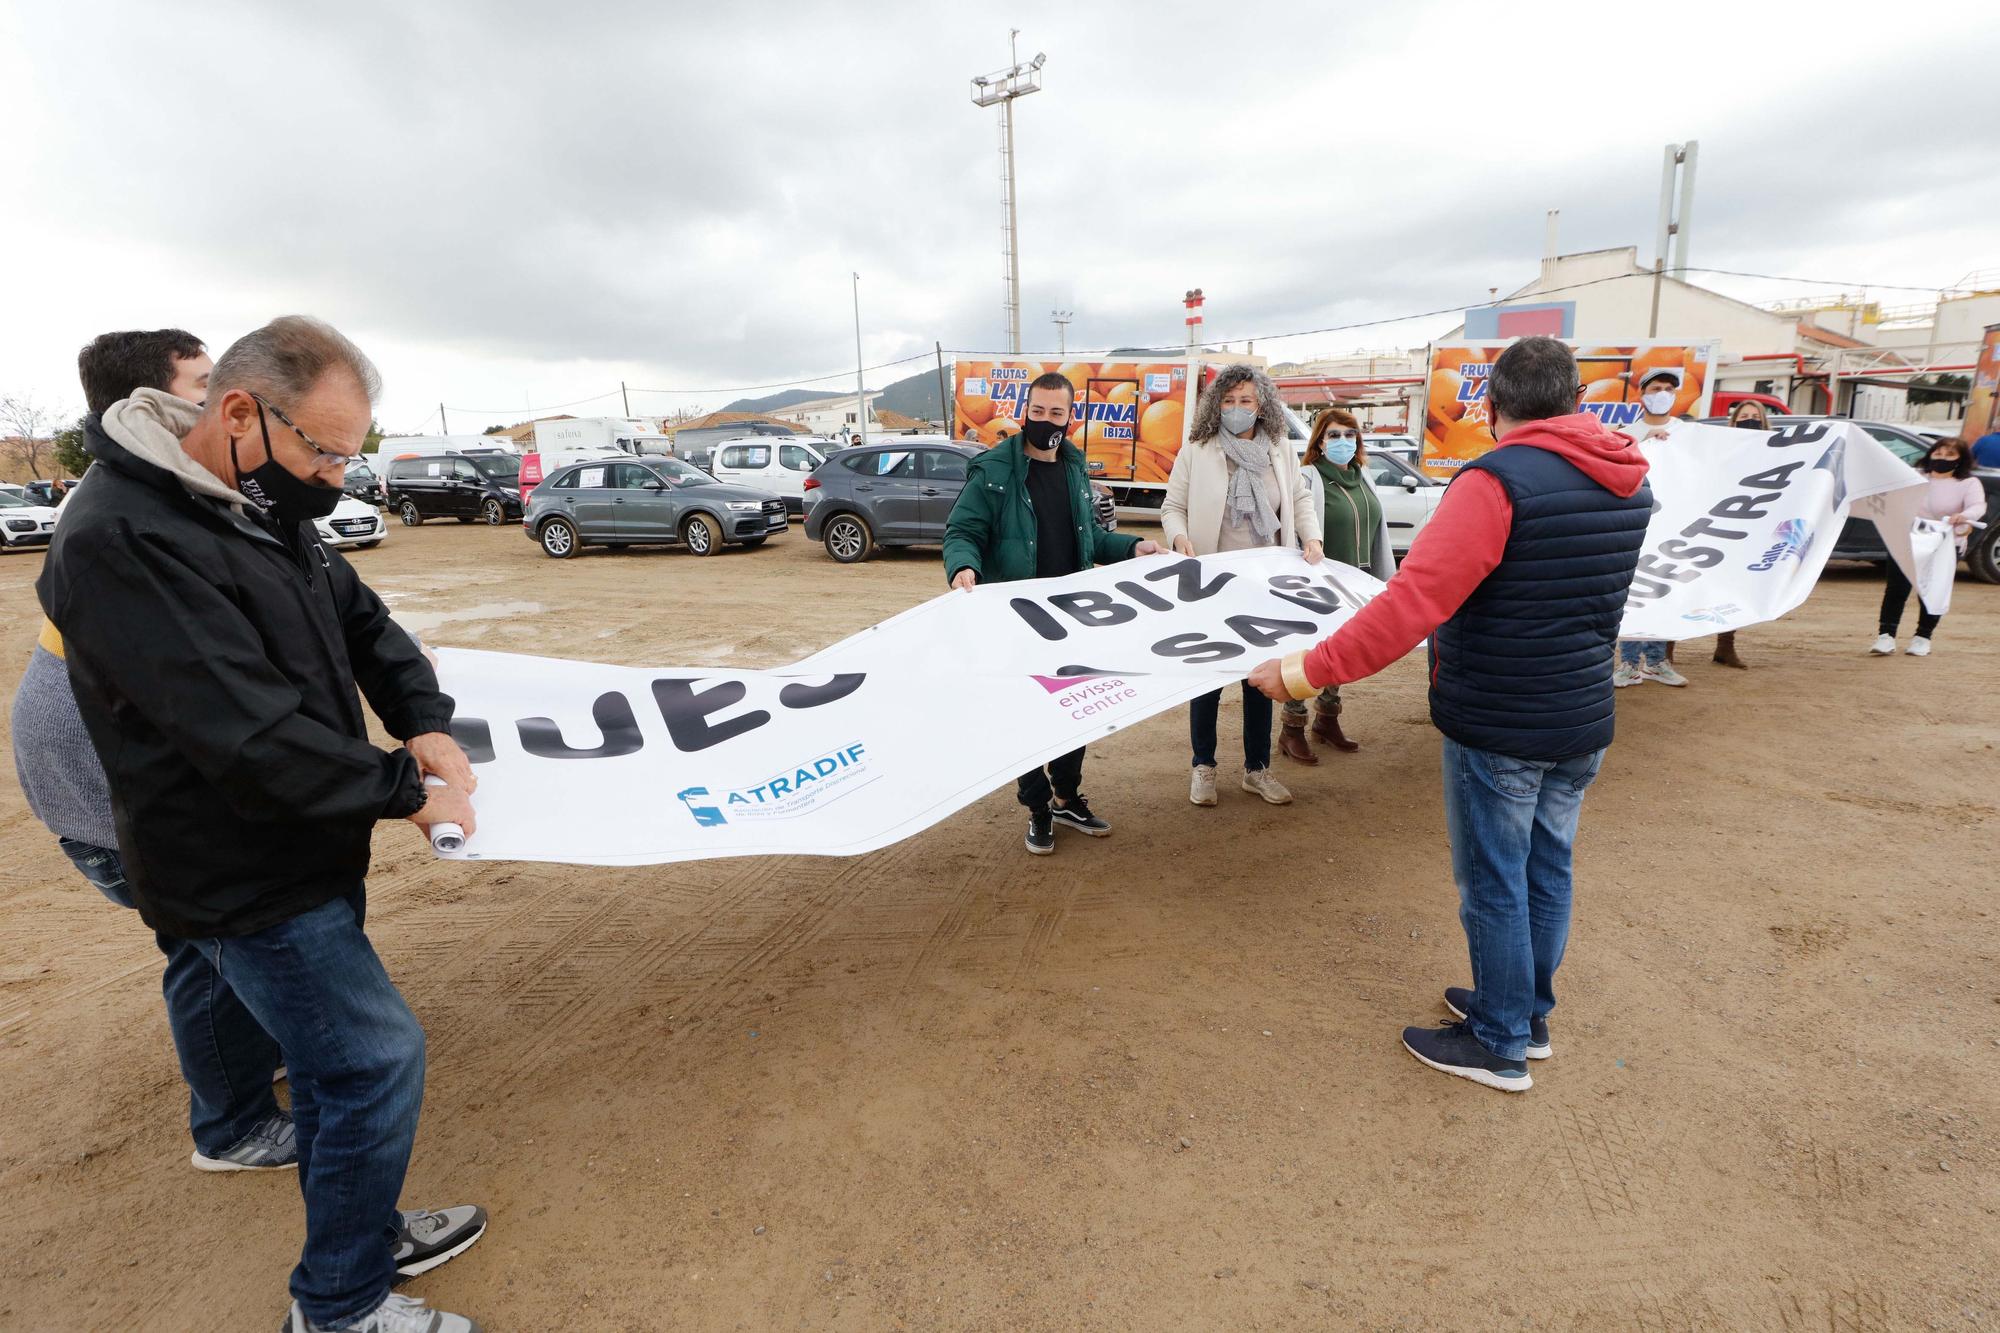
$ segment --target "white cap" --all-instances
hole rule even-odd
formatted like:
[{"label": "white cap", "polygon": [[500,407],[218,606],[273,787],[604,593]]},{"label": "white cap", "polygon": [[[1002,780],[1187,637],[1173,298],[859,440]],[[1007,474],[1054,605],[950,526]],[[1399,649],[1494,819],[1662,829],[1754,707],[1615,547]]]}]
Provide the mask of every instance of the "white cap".
[{"label": "white cap", "polygon": [[1649,368],[1639,381],[1639,387],[1643,390],[1652,380],[1663,377],[1671,379],[1677,389],[1683,384],[1684,376],[1682,368],[1670,366]]}]

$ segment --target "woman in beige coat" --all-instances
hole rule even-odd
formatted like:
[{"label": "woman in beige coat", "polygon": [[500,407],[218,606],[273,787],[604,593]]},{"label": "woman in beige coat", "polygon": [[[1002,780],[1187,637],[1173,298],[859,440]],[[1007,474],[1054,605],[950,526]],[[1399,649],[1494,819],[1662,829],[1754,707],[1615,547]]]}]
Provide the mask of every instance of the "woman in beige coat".
[{"label": "woman in beige coat", "polygon": [[[1246,365],[1230,365],[1201,393],[1188,442],[1176,456],[1161,514],[1162,529],[1172,549],[1184,555],[1204,555],[1266,546],[1302,548],[1309,564],[1322,559],[1322,515],[1313,504],[1292,443],[1276,386],[1262,370]],[[1273,804],[1288,804],[1293,796],[1270,772],[1272,702],[1245,682],[1242,689],[1245,768],[1241,788]],[[1216,805],[1216,730],[1222,690],[1196,698],[1190,705],[1190,733],[1193,755],[1190,801],[1199,806]]]}]

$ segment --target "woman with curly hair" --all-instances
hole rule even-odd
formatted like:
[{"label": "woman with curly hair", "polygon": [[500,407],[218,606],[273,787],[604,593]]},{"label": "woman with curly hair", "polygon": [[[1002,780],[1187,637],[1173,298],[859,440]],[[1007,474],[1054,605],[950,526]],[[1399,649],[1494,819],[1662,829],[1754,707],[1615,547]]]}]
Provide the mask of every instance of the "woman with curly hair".
[{"label": "woman with curly hair", "polygon": [[[1322,521],[1289,440],[1286,419],[1276,386],[1261,369],[1239,364],[1224,366],[1199,398],[1188,442],[1176,456],[1161,513],[1162,530],[1173,550],[1184,555],[1203,555],[1268,546],[1302,546],[1309,564],[1322,560]],[[1272,804],[1289,804],[1292,794],[1270,773],[1272,701],[1246,683],[1242,687],[1245,768],[1241,788]],[[1199,807],[1216,805],[1216,730],[1222,690],[1196,698],[1189,707],[1193,757],[1190,801]]]},{"label": "woman with curly hair", "polygon": [[[1396,571],[1383,509],[1367,473],[1367,453],[1357,418],[1346,409],[1331,406],[1318,415],[1300,468],[1322,520],[1324,549],[1330,557],[1365,571],[1386,582]],[[1339,720],[1342,709],[1340,687],[1334,684],[1320,691],[1314,703],[1310,734],[1341,752],[1356,752],[1360,745],[1344,735]],[[1289,758],[1309,766],[1320,762],[1307,737],[1308,710],[1305,701],[1289,700],[1284,707],[1278,748]]]}]

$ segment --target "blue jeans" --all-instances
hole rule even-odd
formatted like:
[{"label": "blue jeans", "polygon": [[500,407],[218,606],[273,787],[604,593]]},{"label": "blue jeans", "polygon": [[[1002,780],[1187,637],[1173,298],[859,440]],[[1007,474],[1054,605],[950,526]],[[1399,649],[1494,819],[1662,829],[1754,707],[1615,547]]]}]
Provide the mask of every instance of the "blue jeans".
[{"label": "blue jeans", "polygon": [[[1273,701],[1246,681],[1242,682],[1243,700],[1243,739],[1246,771],[1256,771],[1270,766]],[[1212,766],[1216,765],[1217,723],[1223,691],[1219,690],[1194,698],[1190,704],[1190,732],[1194,766]]]},{"label": "blue jeans", "polygon": [[1604,750],[1559,761],[1521,759],[1466,747],[1446,738],[1443,744],[1444,795],[1455,877],[1461,896],[1461,920],[1469,945],[1473,995],[1467,1010],[1472,1035],[1497,1055],[1512,1061],[1524,1058],[1532,1017],[1545,1017],[1556,1005],[1552,982],[1566,947],[1572,904],[1572,849],[1584,793],[1599,772]]},{"label": "blue jeans", "polygon": [[193,941],[227,984],[286,1051],[299,1157],[298,1174],[306,1211],[306,1240],[289,1289],[310,1320],[327,1325],[351,1321],[378,1306],[391,1287],[398,1202],[418,1121],[424,1081],[424,1032],[390,979],[363,931],[365,890],[356,891],[256,934]]},{"label": "blue jeans", "polygon": [[[278,1109],[271,1083],[282,1058],[279,1047],[193,943],[155,932],[156,943],[166,960],[162,986],[172,1037],[190,1096],[189,1126],[197,1149],[211,1158],[226,1151]],[[62,837],[59,844],[83,875],[109,900],[128,909],[135,907],[118,851]]]},{"label": "blue jeans", "polygon": [[1620,658],[1624,663],[1635,666],[1652,665],[1657,666],[1665,663],[1668,645],[1667,641],[1621,640],[1618,645]]}]

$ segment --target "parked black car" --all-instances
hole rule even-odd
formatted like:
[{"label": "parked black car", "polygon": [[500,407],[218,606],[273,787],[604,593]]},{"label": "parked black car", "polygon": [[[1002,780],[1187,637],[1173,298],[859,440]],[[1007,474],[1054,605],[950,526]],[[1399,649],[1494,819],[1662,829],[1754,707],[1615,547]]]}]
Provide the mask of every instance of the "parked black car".
[{"label": "parked black car", "polygon": [[[1976,467],[1973,473],[1987,492],[1986,528],[1973,530],[1964,559],[1969,573],[1983,583],[2000,583],[2000,470]],[[1889,559],[1873,520],[1851,517],[1846,522],[1830,559],[1866,561],[1885,566]],[[1928,451],[1933,441],[1915,426],[1861,420],[1852,422],[1891,450],[1899,459],[1914,466]],[[1845,418],[1806,415],[1772,417],[1771,424],[1775,429],[1801,422],[1849,420]],[[1726,418],[1710,418],[1708,424],[1726,424]]]},{"label": "parked black car", "polygon": [[771,493],[721,482],[674,458],[649,458],[643,461],[593,461],[569,465],[534,487],[522,523],[523,531],[552,558],[568,558],[587,545],[682,544],[695,555],[712,556],[729,544],[758,547],[771,535],[785,532],[790,524],[784,500]]},{"label": "parked black car", "polygon": [[348,497],[362,500],[378,507],[385,505],[381,477],[363,459],[355,459],[345,467],[343,479],[343,491]]},{"label": "parked black car", "polygon": [[456,453],[426,454],[398,457],[389,464],[384,493],[388,506],[396,511],[407,526],[418,526],[427,518],[453,517],[464,524],[479,520],[495,526],[522,514],[519,486],[519,457],[499,450],[489,453],[466,454]]}]

